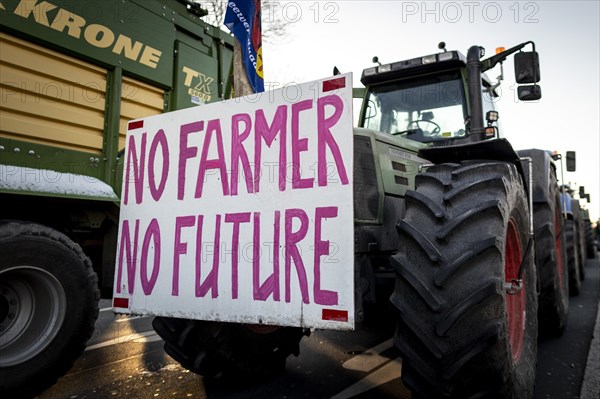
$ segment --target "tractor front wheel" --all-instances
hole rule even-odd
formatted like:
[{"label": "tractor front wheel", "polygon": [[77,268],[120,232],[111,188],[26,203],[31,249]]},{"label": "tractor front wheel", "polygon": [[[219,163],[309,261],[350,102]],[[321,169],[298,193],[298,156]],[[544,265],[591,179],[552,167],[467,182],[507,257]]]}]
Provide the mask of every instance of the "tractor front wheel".
[{"label": "tractor front wheel", "polygon": [[501,162],[473,161],[459,164],[442,164],[433,166],[416,176],[416,190],[406,194],[406,216],[397,223],[402,245],[392,260],[397,273],[396,285],[391,300],[399,315],[395,343],[403,358],[403,381],[413,392],[413,396],[457,398],[477,397],[496,398],[531,398],[533,394],[537,346],[537,313],[536,270],[529,235],[530,225],[524,185],[515,165]]},{"label": "tractor front wheel", "polygon": [[547,202],[541,203],[534,203],[533,209],[535,236],[535,251],[537,270],[539,275],[540,287],[538,316],[540,325],[540,331],[553,336],[561,336],[567,324],[569,300],[568,270],[565,253],[564,224],[555,172],[551,167],[548,178],[549,185]]}]

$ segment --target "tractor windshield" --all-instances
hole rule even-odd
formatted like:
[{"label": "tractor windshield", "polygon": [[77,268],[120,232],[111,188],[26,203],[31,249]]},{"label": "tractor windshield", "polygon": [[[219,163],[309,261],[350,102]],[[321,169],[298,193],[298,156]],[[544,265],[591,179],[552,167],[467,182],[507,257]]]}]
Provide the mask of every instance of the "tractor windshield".
[{"label": "tractor windshield", "polygon": [[429,142],[465,136],[465,129],[466,103],[463,84],[458,73],[430,76],[371,87],[368,96],[368,102],[364,108],[363,127],[423,142]]}]

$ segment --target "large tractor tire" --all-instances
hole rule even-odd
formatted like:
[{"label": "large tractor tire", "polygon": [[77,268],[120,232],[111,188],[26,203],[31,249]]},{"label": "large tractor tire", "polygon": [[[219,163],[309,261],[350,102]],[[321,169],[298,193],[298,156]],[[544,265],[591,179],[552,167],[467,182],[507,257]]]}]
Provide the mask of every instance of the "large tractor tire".
[{"label": "large tractor tire", "polygon": [[[536,276],[533,248],[528,249],[530,225],[527,198],[521,177],[513,164],[501,162],[474,161],[457,164],[442,164],[431,167],[416,176],[416,190],[406,194],[406,216],[397,223],[402,245],[393,262],[397,273],[396,286],[391,300],[398,312],[398,325],[394,341],[403,358],[403,382],[413,391],[413,397],[432,398],[532,398],[534,388],[538,330]],[[522,289],[514,291],[509,288],[518,277],[522,266]]]},{"label": "large tractor tire", "polygon": [[579,247],[577,239],[577,226],[573,218],[568,218],[565,223],[565,243],[569,277],[569,291],[571,296],[578,296],[580,292],[581,278],[580,279],[579,252]]},{"label": "large tractor tire", "polygon": [[71,368],[75,360],[83,353],[87,341],[92,335],[98,312],[99,293],[96,275],[92,268],[91,262],[78,245],[66,236],[50,228],[38,224],[15,222],[0,222],[0,398],[23,398],[32,397],[52,385]]},{"label": "large tractor tire", "polygon": [[259,326],[158,317],[153,320],[153,327],[165,342],[164,346],[165,352],[189,370],[211,379],[221,379],[226,381],[232,378],[245,381],[265,379],[284,371],[287,357],[291,354],[298,355],[300,341],[304,335],[308,335],[308,331],[301,328]]},{"label": "large tractor tire", "polygon": [[534,203],[533,208],[535,239],[535,256],[540,285],[538,316],[540,325],[540,331],[553,336],[561,336],[567,323],[569,300],[569,283],[564,241],[564,224],[559,195],[554,168],[549,168],[548,182],[549,182],[547,202],[543,203]]},{"label": "large tractor tire", "polygon": [[578,258],[580,280],[583,281],[585,278],[586,252],[585,245],[584,224],[583,223],[582,214],[578,200],[573,199],[571,207],[572,207],[573,213],[576,229],[576,238]]},{"label": "large tractor tire", "polygon": [[596,254],[596,250],[595,239],[591,221],[589,219],[585,219],[584,222],[585,237],[586,245],[586,254],[588,259],[594,259]]}]

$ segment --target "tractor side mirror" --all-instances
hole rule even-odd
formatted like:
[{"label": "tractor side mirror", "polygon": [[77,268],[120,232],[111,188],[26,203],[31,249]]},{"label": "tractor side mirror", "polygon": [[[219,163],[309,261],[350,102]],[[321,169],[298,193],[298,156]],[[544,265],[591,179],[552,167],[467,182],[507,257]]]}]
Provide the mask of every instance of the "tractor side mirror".
[{"label": "tractor side mirror", "polygon": [[584,198],[586,194],[585,193],[585,187],[583,186],[579,186],[579,196],[580,198]]},{"label": "tractor side mirror", "polygon": [[530,83],[534,85],[518,86],[518,98],[522,101],[535,101],[541,99],[541,87],[536,84],[540,81],[540,76],[539,57],[537,52],[533,51],[529,52],[520,52],[514,55],[515,76],[517,84]]},{"label": "tractor side mirror", "polygon": [[540,80],[540,70],[538,52],[520,52],[515,54],[514,61],[516,82],[520,84],[523,83],[538,83]]},{"label": "tractor side mirror", "polygon": [[576,171],[576,155],[575,151],[567,151],[566,154],[566,167],[567,171],[571,172]]},{"label": "tractor side mirror", "polygon": [[541,86],[537,85],[525,85],[523,86],[518,86],[517,91],[519,100],[524,101],[535,101],[540,99],[542,95],[541,92]]}]

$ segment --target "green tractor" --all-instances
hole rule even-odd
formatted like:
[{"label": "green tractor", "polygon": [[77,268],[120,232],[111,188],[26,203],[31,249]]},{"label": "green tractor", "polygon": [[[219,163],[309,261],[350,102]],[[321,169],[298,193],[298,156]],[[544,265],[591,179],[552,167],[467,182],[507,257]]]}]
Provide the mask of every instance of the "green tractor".
[{"label": "green tractor", "polygon": [[[595,238],[590,217],[589,212],[586,208],[581,208],[581,215],[583,223],[583,231],[584,251],[586,259],[594,259],[596,253]],[[587,204],[591,202],[590,198],[590,194],[585,192],[585,187],[580,185],[579,190],[579,195],[580,201],[586,200]]]},{"label": "green tractor", "polygon": [[[538,324],[549,333],[560,334],[565,328],[568,309],[568,281],[562,232],[563,222],[554,162],[546,151],[532,149],[516,152],[502,135],[497,125],[498,114],[493,107],[498,84],[492,84],[483,73],[515,53],[515,74],[518,86],[519,99],[525,102],[541,98],[539,63],[534,42],[526,42],[483,60],[484,50],[477,46],[470,47],[466,58],[456,51],[446,51],[442,42],[440,53],[370,68],[363,71],[362,82],[366,87],[359,125],[355,132],[355,165],[363,170],[355,170],[355,204],[357,257],[370,262],[356,262],[367,283],[359,284],[367,298],[380,270],[395,270],[395,287],[390,299],[398,314],[398,324],[394,342],[403,357],[403,381],[418,397],[532,397],[534,388]],[[530,52],[521,51],[527,44],[534,49]]]},{"label": "green tractor", "polygon": [[[580,205],[580,200],[573,198],[574,191],[568,183],[562,186],[562,192],[561,197],[563,210],[565,215],[565,242],[566,260],[569,276],[569,288],[571,296],[578,296],[580,293],[581,281],[585,279],[585,264],[586,262],[584,229],[582,209]],[[575,171],[574,163],[572,163],[568,171]]]}]

